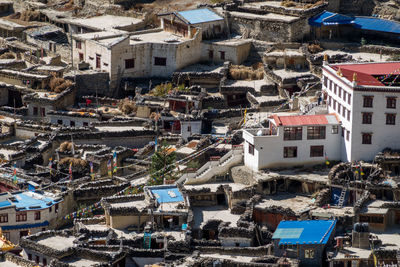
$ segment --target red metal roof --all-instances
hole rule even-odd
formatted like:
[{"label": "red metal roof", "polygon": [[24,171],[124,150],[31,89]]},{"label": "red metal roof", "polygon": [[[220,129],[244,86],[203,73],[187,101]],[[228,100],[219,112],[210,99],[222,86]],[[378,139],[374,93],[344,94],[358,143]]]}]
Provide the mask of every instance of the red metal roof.
[{"label": "red metal roof", "polygon": [[339,120],[337,118],[335,114],[329,114],[327,115],[301,115],[287,116],[283,116],[273,115],[273,118],[277,126],[293,126],[314,125],[339,124]]},{"label": "red metal roof", "polygon": [[343,77],[345,77],[348,81],[352,82],[354,73],[357,73],[357,85],[376,86],[386,86],[376,79],[373,75],[381,75],[396,74],[400,74],[400,62],[392,62],[390,63],[371,63],[351,64],[335,65],[331,65],[332,68],[337,71],[340,69],[342,73]]}]

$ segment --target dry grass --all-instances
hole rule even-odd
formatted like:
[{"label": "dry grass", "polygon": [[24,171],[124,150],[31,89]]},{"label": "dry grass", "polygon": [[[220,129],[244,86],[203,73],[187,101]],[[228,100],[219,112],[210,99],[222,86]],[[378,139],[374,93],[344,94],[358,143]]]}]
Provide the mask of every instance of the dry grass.
[{"label": "dry grass", "polygon": [[66,141],[62,143],[61,142],[59,149],[60,147],[60,152],[71,151],[72,149],[72,142]]},{"label": "dry grass", "polygon": [[288,8],[293,7],[305,9],[309,9],[320,5],[324,3],[323,1],[318,1],[315,3],[314,4],[310,3],[304,5],[304,4],[296,2],[289,0],[285,0],[281,2],[281,6],[287,7]]},{"label": "dry grass", "polygon": [[118,109],[125,115],[130,114],[136,111],[137,109],[135,102],[128,99],[123,99],[125,100],[120,101],[118,105]]},{"label": "dry grass", "polygon": [[282,1],[281,4],[281,6],[288,7],[296,7],[297,5],[295,2],[291,1]]},{"label": "dry grass", "polygon": [[87,165],[88,164],[86,160],[81,159],[77,158],[67,157],[60,160],[59,164],[65,166],[69,166],[71,163],[72,161],[72,166],[75,167],[85,168]]},{"label": "dry grass", "polygon": [[239,65],[232,65],[229,70],[229,74],[231,79],[236,80],[258,80],[263,79],[264,76],[263,67],[262,63],[257,63],[250,67]]},{"label": "dry grass", "polygon": [[309,46],[308,44],[308,49],[310,53],[315,54],[323,51],[324,49],[318,44],[310,44]]},{"label": "dry grass", "polygon": [[23,21],[29,22],[30,21],[40,21],[40,13],[41,12],[37,11],[26,10],[22,12],[17,12],[9,16],[10,19],[17,19]]},{"label": "dry grass", "polygon": [[15,59],[15,55],[11,52],[7,52],[5,53],[1,55],[0,54],[0,59]]},{"label": "dry grass", "polygon": [[52,91],[56,93],[60,93],[62,92],[73,84],[70,80],[66,80],[63,78],[58,78],[54,77],[50,80],[50,84],[49,84],[51,91]]}]

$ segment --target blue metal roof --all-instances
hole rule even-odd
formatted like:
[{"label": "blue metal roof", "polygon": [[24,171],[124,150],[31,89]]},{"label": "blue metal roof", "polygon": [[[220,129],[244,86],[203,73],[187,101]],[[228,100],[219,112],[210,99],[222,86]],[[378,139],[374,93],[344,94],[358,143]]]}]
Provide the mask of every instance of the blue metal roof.
[{"label": "blue metal roof", "polygon": [[37,193],[28,191],[26,192],[22,192],[11,195],[15,198],[15,201],[7,200],[1,201],[0,204],[0,208],[6,207],[14,205],[17,210],[35,210],[44,209],[52,206],[61,201],[54,201],[54,199],[49,197],[45,197],[44,195]]},{"label": "blue metal roof", "polygon": [[306,221],[281,221],[273,235],[272,239],[279,239],[279,245],[284,244],[326,244],[332,234],[336,224],[336,220],[308,220]]},{"label": "blue metal roof", "polygon": [[331,12],[325,11],[309,19],[309,25],[319,27],[323,25],[343,25],[347,24],[359,29],[391,33],[400,34],[400,23],[398,22],[372,17],[363,17],[357,16],[353,17]]},{"label": "blue metal roof", "polygon": [[206,8],[202,8],[204,9],[199,9],[176,12],[191,24],[195,24],[209,22],[221,20],[224,18],[220,16],[214,12]]},{"label": "blue metal roof", "polygon": [[22,229],[35,228],[40,227],[44,227],[49,225],[49,222],[47,221],[45,221],[41,223],[27,224],[13,225],[1,226],[2,231],[3,230],[11,230]]},{"label": "blue metal roof", "polygon": [[355,28],[359,28],[359,29],[376,31],[392,33],[400,34],[400,23],[393,21],[376,18],[370,17],[355,17],[355,18],[352,23],[353,24]]},{"label": "blue metal roof", "polygon": [[149,189],[156,198],[159,203],[167,203],[180,202],[184,201],[183,197],[181,193],[178,189],[177,187],[169,187],[167,188],[162,188],[158,189],[154,188],[149,188]]}]

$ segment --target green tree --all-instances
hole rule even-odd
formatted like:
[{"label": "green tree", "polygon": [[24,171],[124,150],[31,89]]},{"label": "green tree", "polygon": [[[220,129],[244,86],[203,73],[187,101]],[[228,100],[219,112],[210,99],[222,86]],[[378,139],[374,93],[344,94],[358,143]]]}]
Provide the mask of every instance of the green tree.
[{"label": "green tree", "polygon": [[150,174],[150,178],[149,185],[158,185],[163,184],[163,180],[176,180],[177,175],[174,170],[175,169],[176,155],[174,151],[172,151],[170,146],[164,142],[153,155],[151,158]]}]

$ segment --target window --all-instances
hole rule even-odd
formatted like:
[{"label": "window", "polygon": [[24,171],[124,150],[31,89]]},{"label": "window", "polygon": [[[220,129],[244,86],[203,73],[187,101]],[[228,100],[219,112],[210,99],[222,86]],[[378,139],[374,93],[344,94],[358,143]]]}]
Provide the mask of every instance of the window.
[{"label": "window", "polygon": [[372,122],[372,113],[362,113],[362,124],[371,124]]},{"label": "window", "polygon": [[32,260],[32,254],[28,253],[28,260]]},{"label": "window", "polygon": [[346,93],[347,95],[347,93],[344,89],[343,91],[343,100],[346,101],[347,97]]},{"label": "window", "polygon": [[334,93],[336,96],[337,92],[337,85],[335,83],[334,88]]},{"label": "window", "polygon": [[62,125],[63,123],[63,122],[60,118],[58,121],[57,119],[57,124]]},{"label": "window", "polygon": [[373,96],[364,96],[363,99],[363,107],[367,107],[369,108],[373,107]]},{"label": "window", "polygon": [[47,266],[47,259],[45,258],[43,258],[42,263],[43,261],[43,266]]},{"label": "window", "polygon": [[308,126],[307,129],[307,139],[311,140],[314,139],[325,139],[326,127],[324,126]]},{"label": "window", "polygon": [[41,116],[44,117],[45,117],[46,113],[45,110],[46,109],[42,107],[41,109],[40,107],[41,112]]},{"label": "window", "polygon": [[129,69],[134,68],[135,62],[134,58],[130,59],[125,59],[125,69]]},{"label": "window", "polygon": [[331,133],[334,134],[338,134],[338,130],[339,126],[338,125],[334,125],[333,124]]},{"label": "window", "polygon": [[396,114],[386,114],[386,124],[389,125],[395,125],[396,118]]},{"label": "window", "polygon": [[336,110],[336,102],[338,101],[334,100],[333,101],[333,109]]},{"label": "window", "polygon": [[346,116],[346,112],[347,114],[346,110],[347,111],[345,107],[343,105],[342,110],[342,115],[344,119]]},{"label": "window", "polygon": [[325,88],[327,88],[328,82],[328,78],[324,76],[323,79],[323,83]]},{"label": "window", "polygon": [[338,110],[337,111],[340,116],[341,107],[341,105],[339,102],[338,104]]},{"label": "window", "polygon": [[36,255],[35,260],[35,261],[38,265],[40,261],[40,257]]},{"label": "window", "polygon": [[349,141],[350,137],[350,132],[348,129],[346,132],[346,140]]},{"label": "window", "polygon": [[296,158],[297,156],[297,147],[284,147],[284,158]]},{"label": "window", "polygon": [[38,115],[38,107],[33,107],[33,115],[36,116]]},{"label": "window", "polygon": [[305,250],[305,255],[304,257],[308,259],[313,259],[314,257],[314,249],[305,249],[304,252]]},{"label": "window", "polygon": [[81,63],[84,59],[84,57],[83,53],[79,53],[79,60]]},{"label": "window", "polygon": [[329,84],[329,88],[332,92],[332,81],[330,79]]},{"label": "window", "polygon": [[74,121],[70,121],[70,127],[75,127],[75,122]]},{"label": "window", "polygon": [[0,214],[0,223],[4,223],[8,222],[8,214],[6,213],[4,214]]},{"label": "window", "polygon": [[52,211],[52,207],[49,207],[49,213],[53,212]]},{"label": "window", "polygon": [[41,215],[40,212],[41,211],[36,211],[34,214],[34,220],[40,220]]},{"label": "window", "polygon": [[324,146],[310,146],[310,157],[323,157],[324,153]]},{"label": "window", "polygon": [[23,221],[27,221],[27,213],[25,212],[17,212],[16,215],[16,221],[19,222]]},{"label": "window", "polygon": [[209,50],[208,53],[208,55],[209,59],[213,59],[214,55],[213,50]]},{"label": "window", "polygon": [[191,132],[191,125],[188,125],[187,127],[187,131],[190,132]]},{"label": "window", "polygon": [[88,127],[88,122],[83,122],[83,126],[86,127]]},{"label": "window", "polygon": [[166,66],[166,60],[167,60],[166,58],[156,57],[154,59],[154,65],[159,66]]},{"label": "window", "polygon": [[55,204],[55,213],[58,213],[59,204],[57,204],[59,203]]},{"label": "window", "polygon": [[349,109],[347,112],[347,120],[350,121],[351,113]]},{"label": "window", "polygon": [[396,98],[394,97],[387,97],[387,108],[395,109],[396,107]]},{"label": "window", "polygon": [[253,145],[249,143],[248,144],[248,153],[252,155],[254,155],[254,145]]},{"label": "window", "polygon": [[302,127],[285,127],[284,130],[284,139],[285,141],[290,140],[302,140]]},{"label": "window", "polygon": [[82,47],[82,42],[80,41],[76,41],[76,47],[77,49],[81,49]]},{"label": "window", "polygon": [[343,138],[345,135],[345,131],[346,131],[344,127],[340,128],[342,129],[341,134]]},{"label": "window", "polygon": [[96,66],[97,70],[99,68],[101,68],[101,55],[97,54],[96,55]]},{"label": "window", "polygon": [[350,103],[351,105],[351,95],[349,92],[348,97],[347,101],[349,105]]},{"label": "window", "polygon": [[332,102],[332,98],[330,95],[328,98],[328,104],[330,107]]},{"label": "window", "polygon": [[342,89],[340,86],[338,92],[338,97],[341,98],[342,96]]},{"label": "window", "polygon": [[220,53],[220,58],[221,60],[225,60],[225,51],[219,51]]},{"label": "window", "polygon": [[372,135],[369,133],[362,133],[362,144],[372,144]]}]

